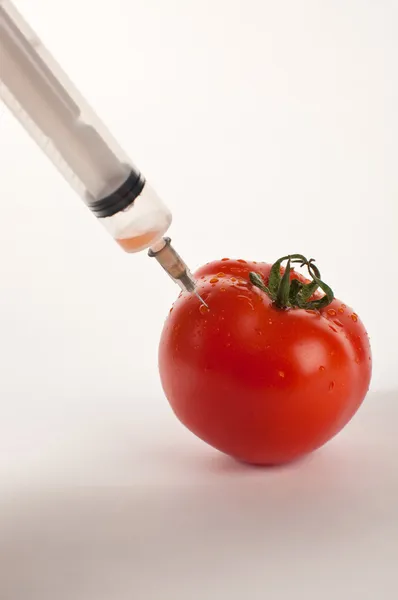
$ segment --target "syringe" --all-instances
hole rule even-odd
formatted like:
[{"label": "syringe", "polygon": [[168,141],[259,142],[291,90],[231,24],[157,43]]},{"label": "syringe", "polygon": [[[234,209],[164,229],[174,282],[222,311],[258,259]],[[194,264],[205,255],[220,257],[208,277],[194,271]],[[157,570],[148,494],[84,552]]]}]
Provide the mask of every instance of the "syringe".
[{"label": "syringe", "polygon": [[0,0],[0,96],[15,116],[113,237],[123,250],[132,253],[147,249],[182,290],[194,293],[202,300],[195,290],[195,282],[187,266],[172,246],[169,238],[163,238],[171,223],[172,219],[171,213],[123,151],[53,58],[10,0]]}]

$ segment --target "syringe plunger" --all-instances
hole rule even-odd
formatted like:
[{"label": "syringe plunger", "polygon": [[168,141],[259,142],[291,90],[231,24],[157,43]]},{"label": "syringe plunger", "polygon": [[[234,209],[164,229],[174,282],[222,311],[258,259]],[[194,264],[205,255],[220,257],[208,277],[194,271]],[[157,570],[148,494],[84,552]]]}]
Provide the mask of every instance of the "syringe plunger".
[{"label": "syringe plunger", "polygon": [[[0,0],[0,97],[69,183],[125,250],[133,252],[149,247],[164,235],[171,223],[171,213],[150,187],[148,187],[143,177],[98,117],[14,6],[9,0]],[[129,242],[122,242],[127,238]]]},{"label": "syringe plunger", "polygon": [[172,218],[171,213],[130,160],[21,15],[10,0],[0,0],[0,97],[61,173],[122,248],[130,254],[150,247],[157,260],[182,289],[193,292],[195,288],[195,283],[185,264],[171,246],[169,240],[162,238],[170,226]]}]

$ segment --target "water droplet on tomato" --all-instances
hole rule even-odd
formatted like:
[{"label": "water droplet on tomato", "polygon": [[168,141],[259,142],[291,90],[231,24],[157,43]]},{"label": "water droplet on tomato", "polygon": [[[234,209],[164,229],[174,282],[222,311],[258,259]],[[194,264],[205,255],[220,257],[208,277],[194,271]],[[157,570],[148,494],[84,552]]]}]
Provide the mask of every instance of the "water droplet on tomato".
[{"label": "water droplet on tomato", "polygon": [[218,278],[222,278],[225,277],[225,274],[222,272],[218,273],[217,276]]},{"label": "water droplet on tomato", "polygon": [[342,327],[343,327],[343,325],[340,321],[336,319],[335,321],[334,319],[334,322],[337,326]]},{"label": "water droplet on tomato", "polygon": [[170,315],[172,312],[174,307],[171,307],[169,313]]},{"label": "water droplet on tomato", "polygon": [[358,320],[358,315],[355,313],[354,312],[351,316],[351,319],[355,322],[359,321]]},{"label": "water droplet on tomato", "polygon": [[236,261],[242,263],[247,264],[247,261],[242,259],[239,259]]},{"label": "water droplet on tomato", "polygon": [[335,328],[331,325],[329,325],[329,327],[333,332],[338,333],[337,329]]},{"label": "water droplet on tomato", "polygon": [[329,391],[333,391],[333,390],[335,386],[335,382],[333,380],[331,383],[330,381],[329,387]]},{"label": "water droplet on tomato", "polygon": [[330,316],[336,316],[337,312],[336,314],[336,310],[332,309],[328,309],[327,312]]},{"label": "water droplet on tomato", "polygon": [[356,358],[355,362],[358,364],[360,364],[360,359],[358,358]]},{"label": "water droplet on tomato", "polygon": [[273,323],[272,319],[269,319],[268,321],[269,325],[273,325]]},{"label": "water droplet on tomato", "polygon": [[253,264],[257,264],[257,261],[253,261]]},{"label": "water droplet on tomato", "polygon": [[338,309],[338,313],[343,314],[344,314],[344,310],[342,307]]},{"label": "water droplet on tomato", "polygon": [[221,260],[222,262],[231,260],[228,258],[222,258]]},{"label": "water droplet on tomato", "polygon": [[283,371],[279,371],[278,373],[281,378],[285,378],[285,373]]},{"label": "water droplet on tomato", "polygon": [[209,312],[209,308],[204,304],[202,304],[201,306],[200,304],[199,310],[201,314],[205,314]]},{"label": "water droplet on tomato", "polygon": [[231,280],[232,282],[236,282],[238,280],[234,277],[232,277]]},{"label": "water droplet on tomato", "polygon": [[343,310],[347,308],[348,307],[344,304],[342,304],[341,307]]},{"label": "water droplet on tomato", "polygon": [[226,290],[226,288],[225,287],[221,287],[220,290],[220,292],[225,292]]},{"label": "water droplet on tomato", "polygon": [[216,277],[214,277],[210,279],[210,283],[213,284],[215,284],[220,280]]},{"label": "water droplet on tomato", "polygon": [[319,368],[319,371],[324,372],[325,371],[325,367],[321,365]]}]

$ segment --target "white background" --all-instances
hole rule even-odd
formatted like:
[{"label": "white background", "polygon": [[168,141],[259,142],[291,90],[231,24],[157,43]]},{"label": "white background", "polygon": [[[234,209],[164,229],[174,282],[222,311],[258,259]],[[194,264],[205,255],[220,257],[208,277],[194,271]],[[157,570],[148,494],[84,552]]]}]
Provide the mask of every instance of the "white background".
[{"label": "white background", "polygon": [[145,255],[124,256],[2,105],[0,109],[0,572],[0,597],[9,600],[222,600],[248,599],[365,600],[396,598],[396,558],[398,554],[398,446],[396,430],[398,390],[396,301],[398,294],[396,263],[398,247],[398,3],[394,0],[300,0],[135,0],[89,1],[19,0],[19,8],[175,214],[171,234],[177,247],[192,267],[225,255],[270,261],[290,251],[313,255],[339,298],[353,306],[367,325],[374,351],[374,379],[368,400],[348,428],[326,447],[302,463],[271,471],[239,467],[192,437],[173,417],[160,388],[157,371],[157,345],[162,323],[178,291]]}]

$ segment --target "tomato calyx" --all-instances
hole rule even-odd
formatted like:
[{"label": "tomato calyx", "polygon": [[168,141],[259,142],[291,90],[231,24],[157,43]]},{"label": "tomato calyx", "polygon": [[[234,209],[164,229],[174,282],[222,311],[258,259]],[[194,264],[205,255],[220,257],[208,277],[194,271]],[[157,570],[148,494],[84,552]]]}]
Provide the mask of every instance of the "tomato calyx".
[{"label": "tomato calyx", "polygon": [[[321,278],[321,274],[313,259],[308,259],[300,254],[292,254],[281,258],[274,263],[271,270],[268,285],[266,286],[262,276],[255,272],[250,272],[249,277],[252,284],[265,292],[278,309],[299,308],[309,310],[320,310],[328,306],[334,299],[334,294],[332,290]],[[292,264],[300,264],[301,267],[307,267],[308,273],[311,279],[307,284],[297,279],[291,279]],[[319,287],[325,294],[318,298],[314,298],[314,295],[317,291]],[[283,275],[281,272],[282,262],[287,262]]]}]

